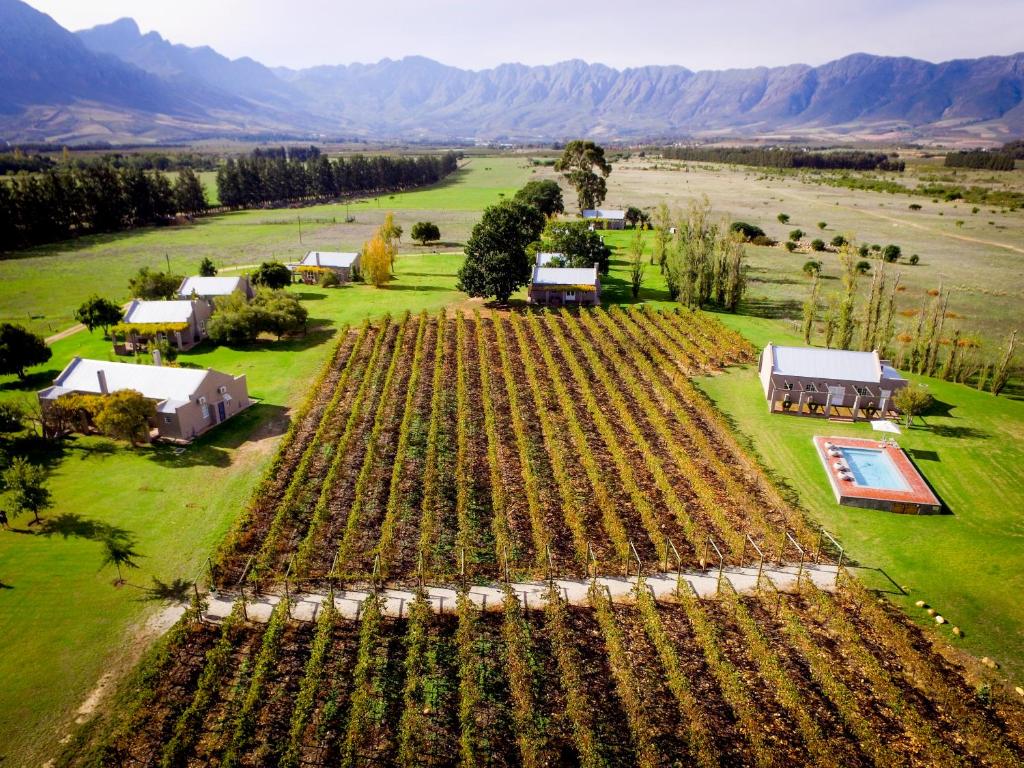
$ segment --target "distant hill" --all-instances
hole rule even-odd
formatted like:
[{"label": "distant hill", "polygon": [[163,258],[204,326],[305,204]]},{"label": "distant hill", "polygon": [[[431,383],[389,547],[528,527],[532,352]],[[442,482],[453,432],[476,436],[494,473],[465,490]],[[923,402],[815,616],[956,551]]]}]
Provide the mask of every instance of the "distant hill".
[{"label": "distant hill", "polygon": [[1024,54],[935,63],[912,59],[856,54],[816,67],[800,64],[778,67],[695,72],[680,66],[652,66],[620,70],[576,60],[545,66],[507,64],[481,71],[464,70],[421,57],[299,70],[271,69],[249,58],[231,60],[212,49],[172,44],[155,32],[143,34],[131,18],[72,34],[19,0],[0,0],[0,136],[9,140],[74,140],[152,141],[210,136],[280,135],[339,138],[460,139],[547,141],[583,135],[608,140],[661,140],[710,137],[768,137],[839,141],[861,139],[908,141],[934,139],[996,143],[1024,134]]}]

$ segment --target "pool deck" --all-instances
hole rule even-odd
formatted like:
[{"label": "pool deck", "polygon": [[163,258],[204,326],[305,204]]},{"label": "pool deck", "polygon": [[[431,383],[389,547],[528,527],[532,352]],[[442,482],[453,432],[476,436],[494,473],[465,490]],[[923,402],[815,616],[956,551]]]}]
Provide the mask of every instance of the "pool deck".
[{"label": "pool deck", "polygon": [[[874,439],[814,436],[813,440],[838,502],[844,505],[885,510],[899,513],[918,514],[933,514],[941,511],[941,503],[902,449],[895,443]],[[833,465],[834,461],[828,454],[827,442],[838,448],[859,448],[885,451],[901,474],[909,489],[905,491],[862,486],[854,480],[843,480]]]}]

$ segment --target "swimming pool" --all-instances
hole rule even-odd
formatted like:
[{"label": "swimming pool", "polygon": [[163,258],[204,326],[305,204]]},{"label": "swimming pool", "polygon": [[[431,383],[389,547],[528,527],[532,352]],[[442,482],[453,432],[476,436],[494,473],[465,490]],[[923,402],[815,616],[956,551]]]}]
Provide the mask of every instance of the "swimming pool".
[{"label": "swimming pool", "polygon": [[890,456],[882,450],[878,449],[851,447],[838,447],[849,467],[857,485],[874,488],[897,491],[907,491],[911,490],[902,473],[897,467]]}]

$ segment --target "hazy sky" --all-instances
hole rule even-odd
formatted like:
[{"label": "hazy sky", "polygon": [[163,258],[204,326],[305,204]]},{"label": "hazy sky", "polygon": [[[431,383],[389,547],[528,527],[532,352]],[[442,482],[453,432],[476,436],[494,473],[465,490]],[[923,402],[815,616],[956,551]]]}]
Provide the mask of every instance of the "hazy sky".
[{"label": "hazy sky", "polygon": [[155,30],[173,42],[211,46],[231,58],[248,55],[266,64],[296,67],[369,61],[420,54],[457,66],[479,69],[505,62],[548,64],[574,57],[620,68],[648,64],[679,64],[696,70],[798,63],[819,64],[855,51],[916,57],[934,61],[1024,51],[1024,0],[614,0],[493,2],[489,0],[387,0],[383,2],[332,0],[29,0],[30,4],[73,31],[131,15],[144,32]]}]

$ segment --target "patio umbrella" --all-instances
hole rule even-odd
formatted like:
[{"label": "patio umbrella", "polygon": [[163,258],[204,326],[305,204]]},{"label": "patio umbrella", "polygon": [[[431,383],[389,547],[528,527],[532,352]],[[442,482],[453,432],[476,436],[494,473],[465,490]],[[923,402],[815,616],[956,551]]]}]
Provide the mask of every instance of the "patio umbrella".
[{"label": "patio umbrella", "polygon": [[901,428],[891,420],[871,420],[872,429],[876,431],[887,432],[897,434],[901,434]]}]

